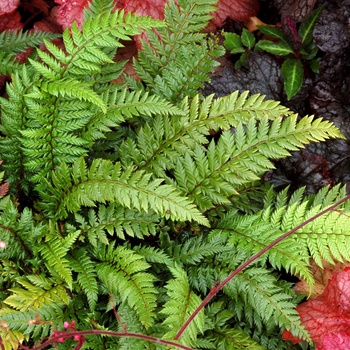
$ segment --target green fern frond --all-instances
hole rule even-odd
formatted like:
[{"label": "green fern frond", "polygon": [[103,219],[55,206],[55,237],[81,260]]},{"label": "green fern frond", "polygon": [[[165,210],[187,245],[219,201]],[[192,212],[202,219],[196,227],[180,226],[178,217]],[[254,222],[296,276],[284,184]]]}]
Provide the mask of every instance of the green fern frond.
[{"label": "green fern frond", "polygon": [[[207,22],[213,17],[209,14],[217,10],[216,4],[215,0],[204,1],[202,0],[193,1],[179,0],[179,9],[176,5],[175,1],[169,1],[167,6],[165,9],[165,18],[168,24],[168,28],[179,36],[182,31],[186,33],[198,33],[207,26]],[[188,38],[181,38],[187,43]],[[186,17],[184,18],[183,14],[186,14]],[[197,39],[193,39],[193,40],[197,41]]]},{"label": "green fern frond", "polygon": [[213,101],[211,105],[208,102],[213,99],[213,95],[206,97],[207,103],[208,106],[204,114],[202,111],[199,115],[201,120],[206,120],[210,123],[211,128],[216,129],[221,128],[225,130],[231,127],[236,127],[240,123],[245,124],[252,118],[259,120],[262,118],[267,118],[270,120],[274,120],[292,114],[289,109],[281,105],[279,101],[270,100],[266,100],[264,95],[256,94],[249,96],[249,90],[242,93],[235,91],[227,96],[215,99]]},{"label": "green fern frond", "polygon": [[[64,315],[62,311],[62,304],[56,304],[52,303],[52,305],[46,305],[42,308],[31,309],[24,311],[19,311],[8,308],[0,308],[0,319],[8,325],[7,331],[11,336],[18,331],[17,335],[22,334],[22,336],[26,338],[30,335],[34,337],[47,337],[53,328],[62,327],[64,320]],[[0,330],[0,338],[4,341],[5,349],[8,349],[10,340],[3,336],[1,329]]]},{"label": "green fern frond", "polygon": [[194,96],[200,88],[204,86],[204,82],[209,81],[209,75],[219,63],[214,59],[224,54],[222,46],[218,45],[214,38],[207,38],[206,34],[198,32],[199,28],[203,29],[211,19],[210,13],[215,10],[215,0],[193,0],[184,2],[169,1],[165,6],[164,14],[166,27],[157,29],[157,33],[147,30],[149,42],[143,41],[143,50],[139,52],[138,61],[134,60],[134,68],[143,81],[147,84],[147,88],[151,89],[161,96],[171,101],[179,101],[187,95]]},{"label": "green fern frond", "polygon": [[[85,140],[80,136],[84,129],[98,111],[91,108],[96,105],[106,115],[108,96],[104,96],[99,89],[100,84],[106,84],[106,78],[117,78],[113,69],[121,73],[124,64],[113,62],[117,48],[122,46],[119,40],[130,40],[133,35],[139,34],[141,30],[162,23],[148,18],[141,18],[136,15],[128,14],[124,16],[123,10],[89,17],[83,25],[82,32],[74,23],[70,32],[67,28],[63,34],[63,42],[65,46],[65,51],[46,41],[46,46],[49,53],[38,50],[38,55],[42,61],[30,60],[31,65],[37,73],[38,77],[30,93],[26,93],[25,106],[29,111],[24,115],[23,110],[18,117],[27,122],[25,127],[19,128],[21,148],[28,159],[24,166],[35,175],[31,177],[34,182],[40,182],[42,178],[50,177],[50,172],[59,164],[64,162],[71,163],[79,157],[86,155],[92,143],[91,134],[89,140]],[[71,115],[64,112],[60,107],[65,104],[70,104]],[[101,130],[110,123],[111,113],[99,129]],[[153,111],[158,108],[149,105],[142,110]],[[140,102],[146,102],[147,98],[139,98]],[[157,102],[155,96],[152,101]],[[163,103],[163,110],[167,107]],[[151,102],[152,98],[147,101]]]},{"label": "green fern frond", "polygon": [[185,243],[181,245],[179,244],[175,246],[172,252],[173,258],[177,264],[181,263],[187,265],[198,265],[202,260],[207,259],[230,248],[225,247],[222,243],[221,237],[217,236],[210,240],[208,240],[202,236],[201,237],[188,239]]},{"label": "green fern frond", "polygon": [[[162,337],[165,339],[173,339],[180,328],[194,311],[201,301],[201,299],[192,291],[191,291],[187,276],[185,271],[177,267],[169,269],[174,277],[174,279],[168,281],[166,287],[169,300],[164,305],[160,312],[166,316],[163,324],[169,327],[168,332]],[[182,344],[189,346],[194,346],[196,343],[197,337],[199,333],[203,333],[204,329],[205,316],[204,315],[204,310],[201,310],[200,312],[179,339]]]},{"label": "green fern frond", "polygon": [[215,332],[215,336],[213,340],[215,343],[215,349],[220,350],[262,350],[267,349],[255,341],[251,339],[247,333],[241,330],[235,329],[216,329]]},{"label": "green fern frond", "polygon": [[136,312],[141,323],[147,328],[153,325],[155,316],[154,311],[156,304],[156,300],[157,290],[154,285],[155,277],[149,273],[144,271],[149,270],[149,264],[144,261],[144,259],[133,251],[120,246],[115,249],[113,244],[110,244],[103,254],[102,249],[100,249],[96,257],[102,261],[96,267],[98,277],[106,286],[108,290],[119,295],[122,301],[126,302]]},{"label": "green fern frond", "polygon": [[[253,339],[244,329],[242,319],[238,320],[234,311],[227,309],[228,305],[225,305],[223,301],[219,301],[213,303],[207,307],[206,320],[206,326],[207,330],[205,334],[207,339],[213,345],[209,348],[224,350],[227,349],[238,350],[251,349],[262,350],[266,348]],[[241,329],[232,328],[231,324],[236,325]]]},{"label": "green fern frond", "polygon": [[81,101],[85,101],[89,102],[93,105],[100,107],[105,114],[107,110],[103,100],[99,96],[99,95],[89,88],[88,84],[85,84],[80,81],[74,80],[67,80],[61,79],[55,83],[55,81],[47,83],[43,82],[40,87],[43,91],[57,97],[59,96],[71,98],[75,98]]},{"label": "green fern frond", "polygon": [[[331,263],[335,260],[340,261],[350,261],[349,246],[350,242],[348,228],[350,220],[347,214],[350,206],[346,205],[335,211],[331,211],[302,228],[282,243],[288,246],[297,246],[300,252],[310,252],[310,258],[311,256],[320,267],[323,259]],[[333,204],[345,196],[346,192],[345,188],[338,185],[331,189],[326,187],[320,191],[317,195],[307,196],[304,195],[304,189],[297,190],[289,200],[286,196],[285,191],[275,197],[275,202],[277,204],[267,208],[263,215],[266,220],[270,220],[275,227],[278,227],[285,232],[295,227],[304,221]]]},{"label": "green fern frond", "polygon": [[[183,163],[194,170],[190,163],[196,148],[197,166],[202,166],[205,174],[206,164],[199,144],[205,145],[211,129],[229,129],[231,125],[236,126],[234,137],[227,132],[223,134],[225,138],[217,149],[213,141],[207,156],[212,152],[216,157],[223,149],[232,158],[225,163],[226,153],[215,162],[220,169],[220,174],[215,174],[217,181],[213,182],[208,189],[214,202],[222,203],[235,192],[235,187],[258,179],[261,173],[273,167],[268,158],[279,158],[289,155],[289,151],[297,149],[312,141],[318,141],[333,137],[343,137],[337,128],[327,121],[315,120],[311,117],[305,117],[297,123],[297,116],[293,115],[283,118],[280,113],[291,114],[283,107],[279,107],[275,101],[263,101],[263,96],[257,95],[247,98],[247,94],[234,93],[228,97],[218,99],[213,102],[213,96],[207,98],[200,104],[198,96],[193,99],[190,105],[185,101],[182,107],[187,114],[173,122],[166,119],[155,119],[153,125],[147,125],[140,130],[136,142],[133,138],[127,139],[120,149],[120,153],[124,158],[142,169],[150,169],[160,176],[166,178],[164,169],[175,169],[174,159],[179,158],[178,167],[178,174],[183,178]],[[197,201],[204,200],[202,208],[209,207],[205,204],[210,199],[204,191]],[[181,188],[193,196],[189,187]],[[190,184],[194,181],[201,184],[201,180],[188,180]],[[201,186],[195,188],[196,192],[201,192]],[[212,170],[207,166],[207,170],[210,174]],[[227,100],[223,102],[214,103],[223,100]],[[226,182],[220,186],[221,181]]]},{"label": "green fern frond", "polygon": [[[70,247],[68,244],[64,245],[64,241],[56,238],[50,241],[41,244],[39,250],[43,258],[45,259],[48,269],[54,271],[57,275],[61,277],[66,284],[69,289],[72,289],[73,280],[72,275],[72,270],[69,261],[66,256],[67,252]],[[70,242],[72,244],[76,238],[75,234],[74,240]]]},{"label": "green fern frond", "polygon": [[14,55],[12,54],[6,54],[5,52],[1,52],[0,55],[0,60],[2,63],[2,65],[0,67],[0,73],[1,75],[12,74],[18,70],[20,66],[20,63],[16,61],[15,62]]},{"label": "green fern frond", "polygon": [[[218,235],[227,238],[228,245],[231,245],[232,249],[241,250],[248,252],[252,255],[256,253],[281,236],[284,232],[276,223],[272,223],[267,220],[262,219],[260,215],[242,216],[237,215],[234,210],[232,213],[228,212],[226,216],[218,222],[216,229],[210,234],[214,236]],[[312,286],[314,282],[313,277],[309,269],[309,255],[308,250],[295,244],[294,240],[286,239],[270,249],[262,258],[263,260],[267,259],[272,266],[278,269],[284,268],[287,271],[304,279]]]},{"label": "green fern frond", "polygon": [[131,167],[122,172],[121,165],[105,160],[98,159],[93,161],[88,170],[83,158],[74,163],[73,168],[63,164],[53,173],[53,185],[46,182],[45,187],[38,188],[43,200],[41,204],[47,215],[62,218],[68,215],[68,211],[77,212],[81,206],[95,206],[96,202],[105,203],[106,201],[117,202],[125,207],[147,212],[151,209],[163,216],[182,221],[193,220],[204,225],[208,225],[207,221],[190,201],[180,195],[174,186],[162,185],[160,179],[152,180],[150,175],[139,171],[135,173]]},{"label": "green fern frond", "polygon": [[23,287],[16,287],[9,289],[12,294],[3,301],[6,304],[17,310],[22,311],[26,311],[30,309],[35,309],[50,305],[53,303],[64,305],[62,304],[68,305],[69,297],[67,292],[65,286],[52,280],[51,281],[47,280],[47,284],[43,287],[36,285],[37,284],[43,284],[41,281],[38,283],[36,279],[31,280],[36,283],[35,285],[29,281],[25,278],[19,278],[16,282]]},{"label": "green fern frond", "polygon": [[140,245],[140,246],[133,247],[133,250],[140,255],[143,256],[146,261],[150,263],[154,263],[163,264],[167,266],[168,267],[173,267],[175,263],[173,259],[172,259],[166,254],[161,250],[156,248],[145,246]]},{"label": "green fern frond", "polygon": [[[141,334],[145,332],[145,327],[140,321],[137,313],[134,309],[129,306],[127,302],[122,302],[118,307],[118,313],[123,321],[128,325],[128,331]],[[122,337],[118,340],[118,344],[113,347],[105,347],[107,348],[114,349],[112,348],[123,350],[135,349],[146,350],[151,348],[153,350],[164,350],[163,346],[160,348],[155,346],[151,343],[142,339],[130,338],[126,337]],[[119,324],[117,329],[122,332],[124,331]]]},{"label": "green fern frond", "polygon": [[[167,178],[165,170],[174,168],[174,160],[180,155],[188,152],[192,153],[191,147],[195,147],[196,139],[192,138],[192,135],[183,133],[188,118],[184,117],[180,117],[170,118],[166,116],[157,116],[152,123],[147,124],[139,130],[136,137],[128,137],[120,146],[118,152],[118,157],[122,158],[124,166],[133,165],[141,169],[154,172],[158,177]],[[201,134],[202,142],[207,142]]]},{"label": "green fern frond", "polygon": [[259,179],[263,172],[275,168],[269,160],[288,156],[290,151],[299,149],[311,141],[320,141],[328,138],[341,136],[338,130],[329,122],[317,120],[313,121],[312,117],[305,117],[298,124],[296,114],[283,119],[279,118],[270,123],[266,117],[257,122],[252,117],[245,126],[239,124],[233,132],[229,131],[223,132],[216,144],[213,140],[206,150],[198,146],[194,151],[193,158],[188,154],[177,162],[174,174],[179,187],[184,193],[188,193],[190,198],[203,210],[210,209],[215,204],[228,204],[230,196],[237,193],[238,186],[250,183]]},{"label": "green fern frond", "polygon": [[[31,179],[36,182],[40,182],[42,178],[47,176],[56,166],[62,162],[72,162],[80,156],[87,154],[87,148],[89,144],[75,133],[87,122],[88,118],[85,113],[76,113],[76,115],[70,115],[64,114],[56,109],[57,102],[57,98],[52,96],[50,97],[47,93],[41,92],[40,101],[42,97],[46,104],[38,104],[35,100],[28,96],[27,103],[29,113],[29,119],[31,119],[27,128],[20,130],[22,147],[26,160],[25,167],[33,175]],[[67,126],[66,118],[71,118]],[[67,129],[74,129],[74,131],[67,131]],[[78,106],[75,110],[80,109]]]},{"label": "green fern frond", "polygon": [[98,296],[98,286],[96,276],[95,266],[88,255],[86,250],[84,248],[80,248],[71,255],[73,256],[69,256],[68,259],[73,270],[78,273],[77,280],[78,283],[82,288],[87,297],[89,305],[91,310],[94,310],[95,308]]},{"label": "green fern frond", "polygon": [[83,137],[89,140],[95,140],[99,138],[104,138],[106,133],[111,131],[111,128],[116,128],[122,121],[133,119],[139,116],[143,118],[151,117],[159,115],[163,117],[170,115],[179,115],[184,114],[182,110],[174,106],[168,102],[155,95],[150,95],[149,93],[140,91],[130,91],[125,88],[121,91],[112,92],[110,101],[108,101],[108,109],[106,114],[96,113],[95,117],[86,125]]},{"label": "green fern frond", "polygon": [[[88,17],[80,30],[75,22],[73,23],[70,32],[67,28],[63,34],[63,41],[67,53],[66,54],[54,45],[46,42],[47,48],[53,57],[39,50],[38,53],[43,62],[41,63],[31,61],[35,68],[41,72],[48,81],[52,82],[60,78],[66,78],[68,74],[73,77],[75,76],[78,81],[86,81],[88,74],[95,74],[101,72],[102,66],[106,64],[114,64],[113,57],[117,48],[123,46],[119,40],[129,40],[134,35],[139,34],[141,30],[155,26],[160,26],[162,22],[146,17],[139,17],[134,14],[124,14],[123,10],[122,11],[106,12],[96,15]],[[51,76],[48,72],[56,73]],[[61,89],[64,93],[65,88]]]},{"label": "green fern frond", "polygon": [[[3,207],[0,210],[0,240],[3,240],[7,244],[7,248],[0,251],[0,262],[9,259],[13,261],[14,259],[16,265],[20,266],[24,262],[26,263],[28,259],[32,259],[35,255],[34,251],[38,241],[46,234],[48,228],[46,224],[42,222],[35,222],[32,211],[26,208],[20,213],[15,201],[12,201],[10,197],[8,196],[2,199],[1,203]],[[11,269],[8,273],[11,275]]]},{"label": "green fern frond", "polygon": [[107,233],[111,236],[115,235],[124,240],[126,239],[126,235],[130,237],[136,237],[140,239],[150,235],[155,235],[156,231],[156,225],[159,221],[159,216],[152,213],[137,212],[112,203],[108,206],[100,205],[97,213],[92,209],[89,210],[87,220],[78,214],[75,214],[77,222],[79,222],[81,226],[82,234],[86,234],[90,242],[93,246],[97,246],[97,241],[106,244],[109,242],[106,234]]},{"label": "green fern frond", "polygon": [[[204,145],[208,143],[208,137],[211,129],[229,129],[232,125],[237,126],[240,121],[247,122],[251,119],[260,120],[265,116],[269,119],[280,119],[282,114],[290,114],[286,108],[279,106],[278,102],[274,101],[263,101],[264,96],[256,95],[248,98],[246,93],[240,94],[236,92],[226,97],[213,100],[213,95],[206,98],[201,102],[198,95],[194,97],[189,105],[188,99],[184,99],[182,106],[182,115],[176,118],[169,118],[163,115],[156,118],[139,130],[137,138],[129,138],[125,140],[120,147],[119,152],[119,156],[125,160],[128,165],[132,164],[144,169],[152,169],[158,176],[166,177],[164,169],[174,169],[176,162],[173,161],[180,156],[189,155],[193,155],[193,150],[199,145]],[[241,120],[241,109],[244,116]]]},{"label": "green fern frond", "polygon": [[112,12],[115,6],[115,2],[111,0],[95,0],[90,3],[89,2],[88,8],[84,8],[84,21],[86,21],[88,17],[90,17],[99,14],[105,13]]},{"label": "green fern frond", "polygon": [[[236,303],[244,303],[250,305],[257,314],[252,321],[258,326],[258,318],[268,329],[274,325],[291,330],[297,336],[308,341],[311,341],[309,334],[301,323],[298,312],[295,309],[296,305],[293,303],[292,290],[287,294],[285,289],[280,287],[276,278],[270,271],[264,268],[256,267],[251,267],[231,281],[223,288],[224,292],[234,299]],[[244,308],[246,313],[249,309],[245,304]],[[237,300],[241,298],[241,301]]]},{"label": "green fern frond", "polygon": [[45,40],[52,40],[61,36],[58,34],[54,33],[39,31],[32,32],[28,31],[25,32],[21,31],[14,31],[4,31],[0,33],[0,51],[3,53],[9,54],[23,52],[28,48],[33,47],[39,46]]},{"label": "green fern frond", "polygon": [[24,96],[32,89],[33,84],[31,75],[33,72],[24,65],[16,73],[12,75],[12,81],[6,87],[7,99],[0,97],[1,123],[0,129],[3,136],[0,140],[0,150],[2,161],[4,162],[3,167],[7,175],[6,180],[12,184],[27,191],[29,186],[29,179],[30,175],[24,171],[24,164],[27,159],[23,151],[20,139],[21,135],[20,131],[28,127],[30,124],[25,116],[28,112]]}]

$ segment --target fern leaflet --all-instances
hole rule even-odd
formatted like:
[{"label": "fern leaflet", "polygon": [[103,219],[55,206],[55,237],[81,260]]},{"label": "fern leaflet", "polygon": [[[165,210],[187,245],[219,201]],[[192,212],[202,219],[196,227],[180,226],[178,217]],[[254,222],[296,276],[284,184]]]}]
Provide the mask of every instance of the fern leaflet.
[{"label": "fern leaflet", "polygon": [[204,225],[208,225],[207,221],[190,201],[180,195],[175,188],[169,185],[162,185],[160,179],[152,180],[150,175],[140,171],[136,172],[130,167],[123,172],[120,164],[114,164],[110,161],[98,159],[93,161],[89,169],[86,168],[86,162],[82,159],[78,159],[71,168],[64,164],[59,167],[53,174],[53,185],[47,183],[39,188],[43,200],[41,204],[48,216],[65,218],[68,214],[67,210],[75,213],[82,206],[95,206],[96,201],[103,203],[107,201],[118,202],[123,206],[147,212],[151,209],[164,216],[168,216],[173,219],[182,221],[193,220]]},{"label": "fern leaflet", "polygon": [[149,273],[145,272],[150,266],[141,258],[143,257],[130,250],[120,246],[116,248],[111,243],[104,252],[100,249],[97,256],[101,261],[96,268],[99,279],[107,286],[108,290],[119,295],[122,301],[126,301],[129,306],[136,312],[141,323],[147,328],[153,325],[154,321],[154,310],[156,306],[156,297],[157,291],[154,286],[155,277]]}]

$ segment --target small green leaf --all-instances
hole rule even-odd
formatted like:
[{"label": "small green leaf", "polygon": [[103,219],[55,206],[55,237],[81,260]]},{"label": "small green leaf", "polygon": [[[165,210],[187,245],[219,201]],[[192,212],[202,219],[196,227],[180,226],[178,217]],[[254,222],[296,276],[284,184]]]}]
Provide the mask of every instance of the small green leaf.
[{"label": "small green leaf", "polygon": [[307,45],[312,41],[313,37],[313,32],[315,25],[321,14],[324,8],[325,7],[321,6],[313,11],[310,15],[301,25],[298,31],[299,36],[303,45]]},{"label": "small green leaf", "polygon": [[267,36],[275,39],[279,39],[279,40],[287,45],[290,45],[290,42],[285,34],[280,30],[278,28],[267,25],[259,25],[257,26],[262,33]]},{"label": "small green leaf", "polygon": [[315,59],[311,61],[310,62],[310,67],[312,71],[312,72],[317,73],[319,72],[320,63],[320,59],[318,58],[316,59]]},{"label": "small green leaf", "polygon": [[245,50],[242,44],[241,37],[238,35],[234,33],[224,33],[225,38],[224,42],[224,46],[232,53],[240,53],[245,51]]},{"label": "small green leaf", "polygon": [[300,50],[300,53],[303,59],[307,60],[311,60],[315,58],[318,52],[318,48],[314,42],[313,41],[303,49]]},{"label": "small green leaf", "polygon": [[236,69],[240,69],[243,65],[241,61],[242,60],[239,60],[235,62],[234,67]]},{"label": "small green leaf", "polygon": [[287,95],[288,101],[301,89],[303,81],[303,66],[300,60],[292,59],[288,59],[282,64],[281,71],[284,78],[284,87]]},{"label": "small green leaf", "polygon": [[244,46],[245,46],[250,50],[254,47],[255,43],[255,38],[253,34],[246,29],[244,27],[242,33],[241,38],[242,42]]},{"label": "small green leaf", "polygon": [[236,62],[235,67],[236,69],[236,65],[239,65],[238,69],[239,68],[245,65],[248,55],[245,51],[244,53],[242,53],[238,61]]},{"label": "small green leaf", "polygon": [[261,40],[256,44],[255,48],[258,49],[277,55],[281,56],[285,56],[289,54],[293,53],[293,48],[290,46],[286,44],[282,43],[277,43],[267,40]]}]

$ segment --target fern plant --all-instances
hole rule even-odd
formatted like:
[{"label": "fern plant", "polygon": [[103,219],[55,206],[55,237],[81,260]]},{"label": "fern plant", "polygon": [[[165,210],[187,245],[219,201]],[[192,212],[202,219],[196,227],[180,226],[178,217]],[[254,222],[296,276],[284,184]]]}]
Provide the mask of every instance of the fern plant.
[{"label": "fern plant", "polygon": [[[321,266],[323,260],[349,260],[349,204],[345,203],[344,187],[325,188],[315,195],[306,196],[302,188],[290,196],[288,189],[278,193],[270,186],[258,183],[262,174],[273,167],[271,160],[284,157],[310,143],[343,136],[332,123],[309,116],[300,119],[292,112],[275,101],[265,100],[264,96],[235,92],[223,98],[204,97],[198,92],[217,64],[215,58],[224,51],[214,38],[200,32],[209,19],[216,0],[171,1],[166,5],[164,22],[113,10],[113,1],[94,0],[86,11],[84,24],[79,29],[75,24],[62,35],[64,51],[45,39],[46,51],[38,49],[29,61],[15,67],[6,88],[7,96],[1,98],[0,152],[3,180],[0,203],[1,279],[0,337],[3,349],[40,349],[53,344],[60,349],[131,349],[277,349],[296,348],[281,339],[281,332],[286,329],[309,342],[310,338],[300,322],[295,308],[300,299],[281,275],[281,271],[303,278],[312,286],[313,277],[308,268],[311,257]],[[148,37],[133,64],[143,83],[123,75],[124,83],[114,83],[116,78],[122,76],[125,63],[114,59],[123,42],[144,31]],[[224,279],[245,262],[252,263],[231,280]],[[275,244],[282,234],[298,227],[297,233]],[[343,205],[335,212],[328,209],[341,200]],[[270,249],[264,254],[256,255],[270,244]],[[211,130],[219,131],[216,138],[211,137]],[[323,209],[328,213],[314,219]]]}]

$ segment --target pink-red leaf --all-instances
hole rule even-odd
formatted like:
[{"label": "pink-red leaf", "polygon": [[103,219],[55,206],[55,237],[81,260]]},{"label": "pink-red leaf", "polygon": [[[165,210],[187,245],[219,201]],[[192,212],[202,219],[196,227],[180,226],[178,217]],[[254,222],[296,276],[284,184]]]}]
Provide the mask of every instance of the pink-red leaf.
[{"label": "pink-red leaf", "polygon": [[20,30],[23,28],[23,24],[21,22],[21,17],[19,13],[20,12],[14,11],[13,12],[0,16],[0,32],[8,30]]},{"label": "pink-red leaf", "polygon": [[7,13],[10,13],[17,9],[19,2],[19,0],[4,0],[0,1],[0,16]]},{"label": "pink-red leaf", "polygon": [[320,345],[320,346],[317,347],[317,350],[350,350],[350,333],[349,333],[342,332],[337,334],[331,333],[325,334],[322,338]]},{"label": "pink-red leaf", "polygon": [[55,3],[59,4],[60,6],[57,12],[57,21],[64,29],[71,26],[74,21],[76,21],[79,27],[80,27],[83,22],[83,10],[87,7],[90,0],[55,0]]},{"label": "pink-red leaf", "polygon": [[[226,18],[231,18],[234,20],[244,22],[248,21],[250,17],[256,16],[259,9],[259,0],[219,0],[217,5],[218,9],[213,15],[213,19],[209,28],[213,30],[219,27],[222,27]],[[144,16],[149,16],[156,19],[164,19],[164,7],[167,1],[165,0],[122,0],[120,1],[116,1],[116,7],[123,9],[127,12],[132,12]],[[64,28],[70,27],[75,19],[80,27],[83,20],[83,10],[91,0],[54,0],[60,6],[57,12],[57,21]]]},{"label": "pink-red leaf", "polygon": [[[164,8],[167,1],[165,0],[126,0],[124,6],[125,12],[131,12],[136,13],[141,16],[149,16],[155,19],[163,19],[164,17]],[[117,6],[120,7],[118,6],[118,2],[117,1]]]},{"label": "pink-red leaf", "polygon": [[[350,326],[350,267],[347,267],[341,272],[336,271],[322,294],[316,298],[307,301],[299,305],[296,309],[298,311],[301,321],[309,332],[312,339],[317,345],[317,350],[329,349],[322,347],[321,342],[324,336],[328,334],[338,334],[349,332]],[[292,335],[289,331],[286,331],[282,334],[284,339],[293,341],[293,343],[301,342],[302,340]]]},{"label": "pink-red leaf", "polygon": [[248,22],[249,18],[257,15],[259,8],[259,0],[234,0],[236,1],[228,0],[220,0],[217,4],[218,10],[213,15],[212,23],[217,27],[221,27],[223,25],[226,18],[231,18],[234,20],[242,22]]}]

